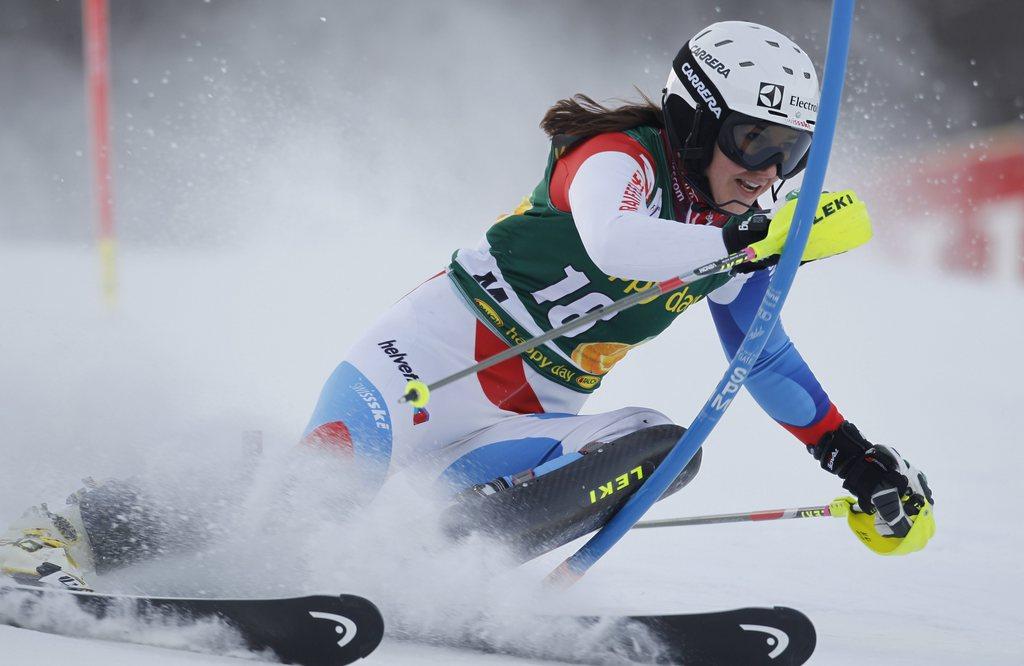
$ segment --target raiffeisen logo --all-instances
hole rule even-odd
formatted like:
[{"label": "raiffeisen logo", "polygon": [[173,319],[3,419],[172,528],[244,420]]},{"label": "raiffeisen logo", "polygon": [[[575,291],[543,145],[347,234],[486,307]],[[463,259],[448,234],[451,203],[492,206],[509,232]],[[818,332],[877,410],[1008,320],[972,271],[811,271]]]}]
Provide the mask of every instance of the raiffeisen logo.
[{"label": "raiffeisen logo", "polygon": [[717,118],[721,119],[721,108],[716,98],[709,88],[694,71],[688,62],[681,65],[681,70],[693,87],[695,92],[700,99],[704,101],[708,108]]}]

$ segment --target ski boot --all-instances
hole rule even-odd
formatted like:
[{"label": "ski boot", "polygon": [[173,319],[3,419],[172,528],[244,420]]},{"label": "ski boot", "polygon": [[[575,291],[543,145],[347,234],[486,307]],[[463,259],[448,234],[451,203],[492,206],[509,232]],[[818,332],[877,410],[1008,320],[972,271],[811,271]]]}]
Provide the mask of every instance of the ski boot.
[{"label": "ski boot", "polygon": [[31,508],[0,537],[0,573],[9,576],[17,583],[44,587],[54,587],[78,591],[91,591],[84,574],[92,569],[90,549],[77,504],[69,504],[66,510],[59,514],[51,512],[45,503]]}]

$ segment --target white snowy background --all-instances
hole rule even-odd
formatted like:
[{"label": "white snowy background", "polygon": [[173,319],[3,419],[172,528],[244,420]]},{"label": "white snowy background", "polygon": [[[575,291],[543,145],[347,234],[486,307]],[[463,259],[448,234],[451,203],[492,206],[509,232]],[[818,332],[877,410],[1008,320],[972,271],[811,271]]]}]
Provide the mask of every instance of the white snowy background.
[{"label": "white snowy background", "polygon": [[[536,124],[550,102],[582,90],[598,98],[633,97],[632,84],[657,98],[672,55],[684,40],[708,21],[746,16],[704,4],[678,13],[673,24],[645,25],[641,11],[623,6],[612,23],[589,20],[584,2],[554,12],[543,2],[362,4],[180,3],[147,6],[157,17],[119,35],[131,11],[115,0],[113,117],[120,296],[113,312],[101,300],[92,230],[88,149],[80,71],[73,61],[5,34],[0,42],[0,74],[20,84],[0,139],[0,519],[4,525],[32,503],[66,496],[85,477],[140,475],[188,505],[218,502],[231,528],[209,554],[180,557],[100,581],[115,589],[169,593],[264,594],[347,591],[374,597],[390,621],[441,637],[471,623],[481,607],[512,615],[523,606],[583,613],[693,612],[749,605],[790,605],[810,615],[819,630],[814,664],[1012,664],[1024,660],[1019,621],[1021,535],[1016,519],[1021,452],[1020,330],[1024,322],[1024,286],[1017,280],[955,277],[924,265],[895,265],[871,247],[802,269],[783,313],[787,329],[839,407],[871,440],[893,445],[928,474],[936,499],[937,534],[926,550],[905,558],[881,558],[861,546],[841,521],[821,520],[650,530],[630,534],[573,589],[557,598],[541,595],[532,585],[579,543],[509,573],[494,551],[478,544],[446,555],[419,524],[417,498],[403,487],[351,527],[323,519],[315,497],[331,477],[287,459],[326,378],[364,326],[517,203],[541,175],[547,144]],[[688,488],[653,508],[650,518],[827,503],[842,488],[744,394],[707,442],[702,473]],[[919,151],[898,104],[917,96],[930,45],[909,46],[872,13],[858,20],[843,117],[827,186],[854,187],[877,170],[883,149],[889,162]],[[655,342],[633,352],[586,408],[591,413],[631,404],[655,407],[687,425],[726,366],[706,311],[696,307]],[[41,656],[77,664],[235,664],[226,657],[63,637],[0,626],[2,663],[31,663]],[[786,29],[787,19],[800,22],[792,35],[821,61],[827,27],[827,3],[769,3],[749,17]],[[368,664],[539,663],[386,640]],[[515,621],[474,620],[493,636],[555,655],[573,640],[524,616]],[[168,645],[185,639],[219,652],[221,643],[199,634],[120,627],[139,641]],[[240,482],[242,431],[261,430],[267,450],[249,481]],[[275,492],[283,470],[313,475],[284,505]],[[876,81],[880,52],[908,60],[905,76]],[[915,225],[925,244],[950,233],[946,227]],[[1021,224],[1020,212],[1007,208],[996,222],[1007,229]],[[969,101],[950,104],[950,116],[970,118]],[[868,201],[884,226],[886,201]]]}]

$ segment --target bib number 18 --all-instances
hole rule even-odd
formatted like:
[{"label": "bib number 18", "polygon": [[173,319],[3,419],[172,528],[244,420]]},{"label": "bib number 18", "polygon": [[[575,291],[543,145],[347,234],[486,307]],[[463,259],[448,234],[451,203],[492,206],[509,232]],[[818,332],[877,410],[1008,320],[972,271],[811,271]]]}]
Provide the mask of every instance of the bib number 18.
[{"label": "bib number 18", "polygon": [[[552,306],[548,312],[549,322],[553,328],[559,327],[595,310],[613,303],[613,299],[601,292],[590,292],[567,304]],[[531,293],[537,303],[554,302],[581,290],[591,283],[586,275],[570,266],[564,266],[565,278],[550,286]],[[574,337],[588,330],[595,325],[596,321],[564,334],[564,337]],[[613,312],[600,319],[602,321],[610,319],[617,314]]]}]

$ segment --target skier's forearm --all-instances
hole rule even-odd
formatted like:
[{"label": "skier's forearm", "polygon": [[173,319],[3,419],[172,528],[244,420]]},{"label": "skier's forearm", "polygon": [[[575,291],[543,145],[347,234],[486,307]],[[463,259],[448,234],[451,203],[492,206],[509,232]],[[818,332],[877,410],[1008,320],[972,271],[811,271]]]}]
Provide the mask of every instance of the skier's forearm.
[{"label": "skier's forearm", "polygon": [[603,152],[590,157],[580,166],[569,188],[569,202],[582,241],[592,260],[607,274],[626,278],[659,281],[675,276],[689,268],[713,261],[727,254],[720,230],[709,226],[679,223],[650,216],[646,201],[652,197],[654,205],[660,202],[661,192],[651,193],[653,173],[647,174],[644,165],[625,153]]}]

